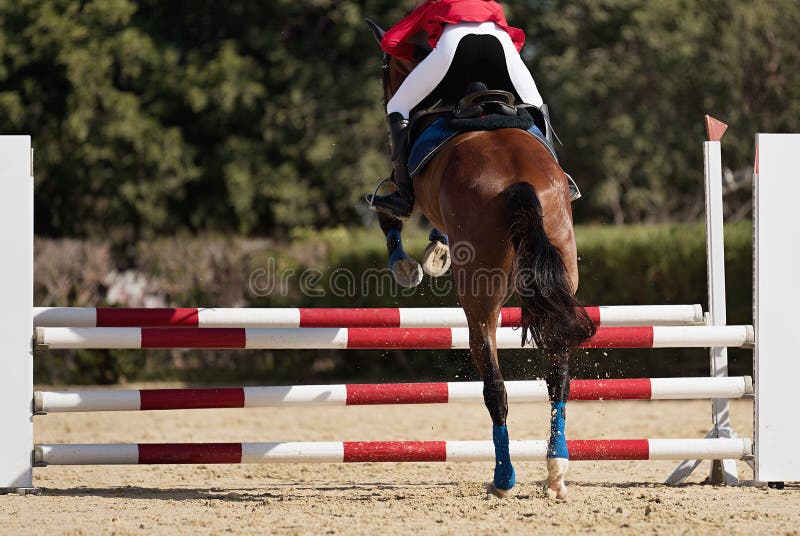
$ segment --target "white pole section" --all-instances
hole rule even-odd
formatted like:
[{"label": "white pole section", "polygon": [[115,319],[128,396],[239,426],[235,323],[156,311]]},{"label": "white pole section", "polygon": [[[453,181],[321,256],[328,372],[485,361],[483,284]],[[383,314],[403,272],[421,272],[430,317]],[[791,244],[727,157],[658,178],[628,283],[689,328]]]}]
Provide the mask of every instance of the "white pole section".
[{"label": "white pole section", "polygon": [[800,297],[798,278],[800,258],[796,233],[798,206],[800,198],[800,134],[757,134],[756,145],[754,235],[755,239],[754,278],[754,320],[756,332],[754,367],[756,385],[755,420],[756,467],[755,478],[760,481],[800,481],[800,458],[797,453],[797,442],[800,438],[800,429],[795,411],[800,407],[800,391],[794,383],[800,372],[800,360],[793,349],[797,323],[793,315],[795,304]]},{"label": "white pole section", "polygon": [[21,491],[32,488],[32,460],[33,438],[32,415],[33,393],[33,358],[32,345],[33,323],[33,177],[31,140],[29,136],[0,136],[0,241],[7,254],[0,273],[0,294],[4,300],[0,317],[0,340],[2,340],[0,390],[0,428],[4,436],[0,444],[0,492]]}]

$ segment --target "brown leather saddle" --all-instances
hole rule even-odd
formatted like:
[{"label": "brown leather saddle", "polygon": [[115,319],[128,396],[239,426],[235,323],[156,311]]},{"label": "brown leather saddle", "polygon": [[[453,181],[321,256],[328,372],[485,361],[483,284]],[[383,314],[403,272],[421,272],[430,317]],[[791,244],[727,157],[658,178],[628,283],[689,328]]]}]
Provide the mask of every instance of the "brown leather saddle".
[{"label": "brown leather saddle", "polygon": [[469,93],[458,101],[452,111],[453,116],[460,119],[465,118],[472,118],[479,117],[490,114],[495,114],[505,116],[518,116],[518,110],[515,104],[515,98],[513,94],[506,91],[485,89]]}]

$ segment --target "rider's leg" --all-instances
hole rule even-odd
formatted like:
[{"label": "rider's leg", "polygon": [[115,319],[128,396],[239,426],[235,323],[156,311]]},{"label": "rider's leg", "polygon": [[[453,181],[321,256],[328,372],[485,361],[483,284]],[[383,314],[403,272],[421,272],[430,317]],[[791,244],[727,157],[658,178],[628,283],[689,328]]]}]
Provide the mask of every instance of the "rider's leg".
[{"label": "rider's leg", "polygon": [[373,209],[390,215],[400,220],[409,219],[413,209],[413,184],[409,175],[407,164],[408,156],[408,121],[399,112],[393,112],[388,117],[389,123],[391,156],[393,168],[393,179],[397,189],[389,195],[381,196],[367,195],[367,200]]},{"label": "rider's leg", "polygon": [[446,25],[440,38],[433,50],[409,74],[387,104],[387,112],[389,119],[392,142],[392,159],[396,191],[386,196],[367,196],[372,209],[390,214],[399,219],[408,219],[413,208],[413,186],[407,169],[408,141],[405,129],[411,110],[435,90],[445,78],[452,63],[460,42],[466,35],[491,33],[497,31],[495,23],[460,23],[453,25]]},{"label": "rider's leg", "polygon": [[452,62],[461,39],[467,35],[485,33],[495,25],[492,23],[461,23],[453,25],[445,25],[442,35],[433,49],[409,74],[387,104],[387,115],[396,112],[402,114],[404,118],[409,118],[410,111],[435,90],[444,79]]},{"label": "rider's leg", "polygon": [[389,123],[392,155],[393,177],[397,190],[385,196],[368,196],[368,201],[374,210],[386,213],[403,220],[409,217],[413,209],[413,185],[407,168],[408,150],[408,118],[412,109],[435,89],[445,77],[451,64],[461,38],[469,34],[470,28],[462,28],[462,25],[446,26],[441,38],[430,54],[413,69],[387,104],[387,111]]},{"label": "rider's leg", "polygon": [[[544,103],[530,72],[525,65],[515,47],[509,35],[501,29],[494,34],[503,46],[509,77],[517,93],[523,102],[534,105],[540,108],[546,120],[546,130],[545,135],[555,150],[555,142],[548,108]],[[565,172],[568,182],[570,198],[573,201],[581,197],[581,193],[571,176]]]},{"label": "rider's leg", "polygon": [[530,72],[524,63],[520,55],[507,32],[498,27],[495,32],[491,32],[501,43],[505,57],[509,77],[514,87],[522,102],[539,107],[543,105],[543,100]]}]

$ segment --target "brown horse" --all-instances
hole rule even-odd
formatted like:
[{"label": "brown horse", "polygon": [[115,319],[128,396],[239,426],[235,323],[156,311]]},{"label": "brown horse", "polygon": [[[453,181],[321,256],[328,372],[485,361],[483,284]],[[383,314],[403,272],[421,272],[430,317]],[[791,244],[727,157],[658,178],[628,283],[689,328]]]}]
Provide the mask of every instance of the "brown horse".
[{"label": "brown horse", "polygon": [[[548,493],[559,498],[566,498],[564,478],[568,463],[568,452],[564,432],[565,404],[569,391],[568,357],[577,346],[595,333],[595,327],[574,294],[578,286],[577,254],[567,180],[562,169],[546,148],[532,136],[519,128],[464,133],[453,139],[414,179],[415,203],[433,225],[448,236],[451,244],[464,246],[469,252],[463,262],[453,262],[452,272],[460,303],[468,321],[471,357],[483,380],[485,404],[492,418],[496,461],[493,481],[489,486],[491,492],[503,497],[516,480],[510,458],[506,420],[508,411],[506,391],[497,356],[496,330],[501,307],[516,290],[522,309],[521,328],[523,345],[531,338],[550,360],[546,380],[552,407],[550,440],[548,446]],[[414,65],[396,58],[386,58],[385,98],[390,99]],[[382,215],[381,224],[388,237],[395,236],[399,248],[399,222]],[[382,34],[378,26],[370,25],[378,40]]]}]

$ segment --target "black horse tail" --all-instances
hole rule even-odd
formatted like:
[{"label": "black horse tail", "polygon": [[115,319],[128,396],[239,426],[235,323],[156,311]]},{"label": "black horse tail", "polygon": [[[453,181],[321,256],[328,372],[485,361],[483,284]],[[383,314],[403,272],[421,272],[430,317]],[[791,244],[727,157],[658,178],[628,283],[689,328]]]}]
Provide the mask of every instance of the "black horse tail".
[{"label": "black horse tail", "polygon": [[596,328],[582,305],[574,295],[562,257],[546,235],[543,224],[541,204],[532,186],[526,183],[516,183],[507,188],[503,193],[509,216],[509,227],[514,250],[513,283],[521,305],[522,344],[525,345],[531,337],[537,347],[552,355],[562,355],[570,352],[596,333]]}]

